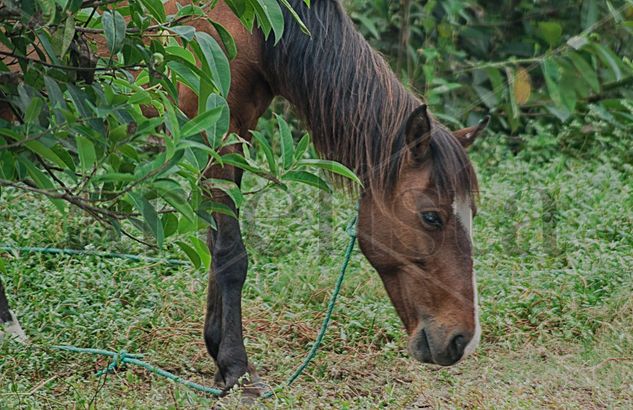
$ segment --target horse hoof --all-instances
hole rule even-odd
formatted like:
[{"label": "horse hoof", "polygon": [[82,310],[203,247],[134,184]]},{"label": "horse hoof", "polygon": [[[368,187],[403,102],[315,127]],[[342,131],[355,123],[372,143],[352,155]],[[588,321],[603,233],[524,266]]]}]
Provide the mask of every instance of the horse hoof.
[{"label": "horse hoof", "polygon": [[235,389],[227,390],[224,396],[220,400],[216,402],[212,409],[216,410],[235,409],[245,409],[266,408],[258,401],[271,391],[271,387],[262,382],[256,383],[243,383],[234,387]]},{"label": "horse hoof", "polygon": [[[0,340],[2,340],[6,334],[19,342],[23,344],[28,343],[28,339],[19,322],[17,318],[12,311],[9,311],[11,317],[11,321],[0,324]],[[4,330],[1,330],[3,326]]]},{"label": "horse hoof", "polygon": [[265,383],[261,377],[258,374],[254,366],[250,364],[247,367],[249,375],[249,380],[241,384],[242,392],[242,396],[248,396],[254,399],[262,397],[272,391],[271,387]]},{"label": "horse hoof", "polygon": [[[240,381],[230,388],[224,387],[224,394],[222,399],[215,404],[214,409],[235,408],[250,408],[257,405],[258,399],[265,397],[272,391],[271,387],[262,380],[253,366],[249,364],[248,369],[248,377],[244,376]],[[223,385],[223,379],[218,377],[219,371],[215,378],[216,385]]]}]

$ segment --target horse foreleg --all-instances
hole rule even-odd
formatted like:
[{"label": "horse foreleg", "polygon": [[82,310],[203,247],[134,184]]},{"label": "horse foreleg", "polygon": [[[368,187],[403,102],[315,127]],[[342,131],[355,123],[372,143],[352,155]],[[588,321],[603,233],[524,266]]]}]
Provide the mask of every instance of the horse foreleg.
[{"label": "horse foreleg", "polygon": [[0,340],[3,339],[5,332],[9,335],[13,336],[17,340],[24,343],[28,340],[17,318],[10,309],[2,282],[0,279]]},{"label": "horse foreleg", "polygon": [[[254,369],[249,366],[246,352],[243,341],[241,305],[242,290],[246,277],[248,266],[248,259],[242,236],[238,219],[222,214],[214,214],[217,229],[209,229],[209,245],[212,256],[212,264],[209,276],[204,335],[207,350],[217,364],[216,382],[228,390],[239,382],[244,375],[249,374],[250,378],[248,384],[259,381]],[[215,178],[231,179],[240,185],[242,171],[229,167],[213,170],[211,174]],[[213,200],[225,204],[238,214],[234,204],[228,196],[220,191],[214,190],[212,196]],[[245,392],[258,394],[258,387],[250,385]]]}]

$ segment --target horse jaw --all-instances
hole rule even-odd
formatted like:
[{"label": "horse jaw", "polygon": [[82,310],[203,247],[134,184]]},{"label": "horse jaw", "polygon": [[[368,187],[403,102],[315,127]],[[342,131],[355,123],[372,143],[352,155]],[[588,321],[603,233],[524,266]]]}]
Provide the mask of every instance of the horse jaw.
[{"label": "horse jaw", "polygon": [[9,337],[13,337],[17,341],[23,344],[28,343],[28,339],[20,324],[18,319],[12,311],[9,311],[11,317],[11,321],[3,323],[0,323],[0,340],[1,342],[5,335],[5,332]]}]

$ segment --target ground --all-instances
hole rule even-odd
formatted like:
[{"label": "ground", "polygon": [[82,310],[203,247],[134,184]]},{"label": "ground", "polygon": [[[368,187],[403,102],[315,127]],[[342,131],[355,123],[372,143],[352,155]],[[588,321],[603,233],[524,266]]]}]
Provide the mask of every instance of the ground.
[{"label": "ground", "polygon": [[[633,174],[629,168],[596,158],[514,156],[502,147],[503,137],[491,135],[472,154],[480,176],[479,214],[475,220],[475,266],[479,277],[483,338],[478,352],[456,367],[444,368],[418,364],[406,355],[406,337],[376,274],[356,249],[324,346],[306,372],[292,387],[256,405],[265,408],[629,408],[633,407]],[[0,346],[0,408],[98,407],[103,408],[210,408],[216,400],[132,367],[99,379],[94,373],[108,364],[106,359],[51,350],[51,345],[62,344],[146,353],[144,359],[190,380],[209,385],[215,369],[204,348],[202,330],[206,273],[189,267],[100,258],[5,252],[6,272],[2,274],[10,300],[31,342],[27,347],[6,339]],[[316,334],[341,263],[346,242],[345,225],[354,212],[354,200],[341,193],[332,197],[297,185],[289,194],[274,189],[251,199],[244,212],[243,225],[252,262],[244,296],[244,321],[247,351],[267,383],[275,386],[299,365]],[[182,257],[171,241],[163,252],[150,251],[126,239],[120,239],[76,212],[62,217],[47,200],[5,189],[0,199],[0,242],[12,245],[89,248],[164,257]],[[226,408],[239,407],[237,394],[223,400]]]}]

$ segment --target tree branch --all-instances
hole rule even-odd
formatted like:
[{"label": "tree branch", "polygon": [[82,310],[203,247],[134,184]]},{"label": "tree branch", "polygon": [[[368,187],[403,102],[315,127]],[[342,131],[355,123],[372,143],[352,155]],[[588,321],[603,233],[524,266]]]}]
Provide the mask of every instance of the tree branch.
[{"label": "tree branch", "polygon": [[54,68],[71,71],[114,71],[124,69],[135,69],[146,68],[146,65],[139,64],[135,65],[120,66],[112,67],[77,67],[73,66],[61,65],[50,63],[37,59],[19,55],[13,52],[9,52],[0,50],[0,56],[11,57],[52,68]]}]

